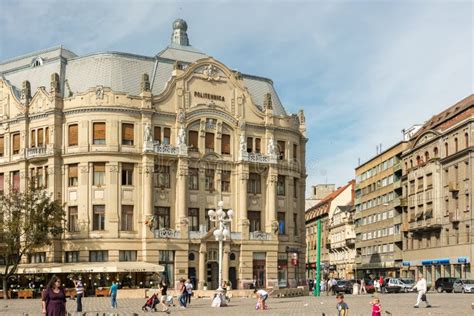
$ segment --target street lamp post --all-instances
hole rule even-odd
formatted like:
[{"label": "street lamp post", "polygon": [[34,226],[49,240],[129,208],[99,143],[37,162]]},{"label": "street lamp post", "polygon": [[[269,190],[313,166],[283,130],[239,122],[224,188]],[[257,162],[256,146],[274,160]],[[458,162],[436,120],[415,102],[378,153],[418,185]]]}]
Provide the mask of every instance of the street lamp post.
[{"label": "street lamp post", "polygon": [[219,200],[217,210],[209,210],[208,215],[211,221],[217,223],[217,228],[213,233],[216,239],[219,243],[219,260],[218,264],[219,268],[218,279],[219,285],[217,291],[222,293],[222,270],[223,248],[223,242],[229,238],[230,238],[230,232],[229,225],[232,220],[233,214],[233,210],[229,209],[226,213],[223,209],[224,202]]}]

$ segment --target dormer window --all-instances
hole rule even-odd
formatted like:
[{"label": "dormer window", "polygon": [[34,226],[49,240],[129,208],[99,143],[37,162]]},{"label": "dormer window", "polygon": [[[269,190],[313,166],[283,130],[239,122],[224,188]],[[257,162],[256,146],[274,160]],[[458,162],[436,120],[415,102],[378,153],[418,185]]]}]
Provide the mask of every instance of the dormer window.
[{"label": "dormer window", "polygon": [[32,61],[31,65],[33,68],[36,67],[42,66],[44,61],[41,57],[37,57]]}]

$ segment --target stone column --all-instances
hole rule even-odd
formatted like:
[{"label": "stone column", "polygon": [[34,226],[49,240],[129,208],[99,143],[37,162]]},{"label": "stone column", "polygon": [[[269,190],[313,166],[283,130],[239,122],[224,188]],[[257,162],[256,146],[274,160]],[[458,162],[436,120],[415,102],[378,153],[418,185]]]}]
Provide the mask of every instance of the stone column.
[{"label": "stone column", "polygon": [[[153,190],[154,192],[153,183],[154,161],[152,156],[148,155],[144,155],[142,162],[142,171],[140,175],[143,186],[142,187],[142,222],[150,221],[153,215],[154,203],[154,197]],[[143,237],[152,237],[152,231],[146,226],[142,224],[143,230]]]},{"label": "stone column", "polygon": [[118,204],[119,200],[120,189],[118,177],[119,169],[119,164],[116,162],[108,163],[106,167],[108,172],[109,181],[105,182],[107,183],[106,189],[107,193],[106,207],[105,212],[106,224],[108,233],[111,238],[118,238],[119,224],[119,214],[121,211],[121,205]]},{"label": "stone column", "polygon": [[199,255],[198,277],[198,289],[201,290],[203,289],[203,283],[207,281],[206,270],[206,256],[207,250],[206,243],[204,242],[200,244]]},{"label": "stone column", "polygon": [[229,258],[230,248],[230,244],[226,244],[226,242],[224,242],[223,250],[222,269],[222,280],[228,282],[229,280]]},{"label": "stone column", "polygon": [[238,170],[238,190],[237,194],[238,198],[238,209],[237,216],[239,227],[241,231],[242,235],[242,239],[247,240],[249,237],[249,222],[248,222],[247,187],[249,175],[247,168],[249,168],[243,164],[240,164]]},{"label": "stone column", "polygon": [[272,166],[269,167],[266,184],[267,184],[266,197],[266,204],[265,231],[268,233],[274,233],[273,225],[276,221],[276,185],[278,177],[276,166]]},{"label": "stone column", "polygon": [[177,178],[176,189],[177,187],[176,196],[176,217],[175,226],[177,230],[180,230],[181,238],[188,239],[187,207],[187,192],[186,188],[188,171],[188,164],[186,158],[179,158],[177,166]]}]

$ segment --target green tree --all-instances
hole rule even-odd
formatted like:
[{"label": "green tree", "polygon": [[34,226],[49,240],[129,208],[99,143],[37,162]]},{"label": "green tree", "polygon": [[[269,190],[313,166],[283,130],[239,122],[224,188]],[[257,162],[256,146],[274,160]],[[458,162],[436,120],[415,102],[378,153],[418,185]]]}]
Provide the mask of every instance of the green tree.
[{"label": "green tree", "polygon": [[[6,194],[0,195],[0,258],[2,259],[4,267],[0,270],[0,277],[6,294],[8,278],[15,274],[18,266],[24,256],[29,254],[37,248],[43,247],[51,244],[53,240],[59,238],[64,231],[65,213],[62,204],[58,200],[53,200],[51,196],[44,188],[36,186],[32,180],[24,192],[12,189]],[[7,294],[3,297],[7,300]]]}]

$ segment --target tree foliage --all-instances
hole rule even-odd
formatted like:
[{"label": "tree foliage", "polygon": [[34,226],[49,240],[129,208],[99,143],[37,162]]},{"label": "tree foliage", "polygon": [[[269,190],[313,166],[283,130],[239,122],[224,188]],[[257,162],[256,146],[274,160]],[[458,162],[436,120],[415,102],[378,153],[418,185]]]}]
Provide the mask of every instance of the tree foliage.
[{"label": "tree foliage", "polygon": [[65,213],[62,204],[58,201],[53,199],[50,194],[44,188],[36,186],[32,180],[24,192],[12,189],[6,194],[0,196],[0,258],[3,262],[0,265],[4,265],[4,269],[0,269],[0,279],[3,279],[3,286],[5,287],[7,279],[16,272],[17,268],[23,257],[35,251],[34,250],[51,244],[54,239],[59,238],[64,231]]}]

